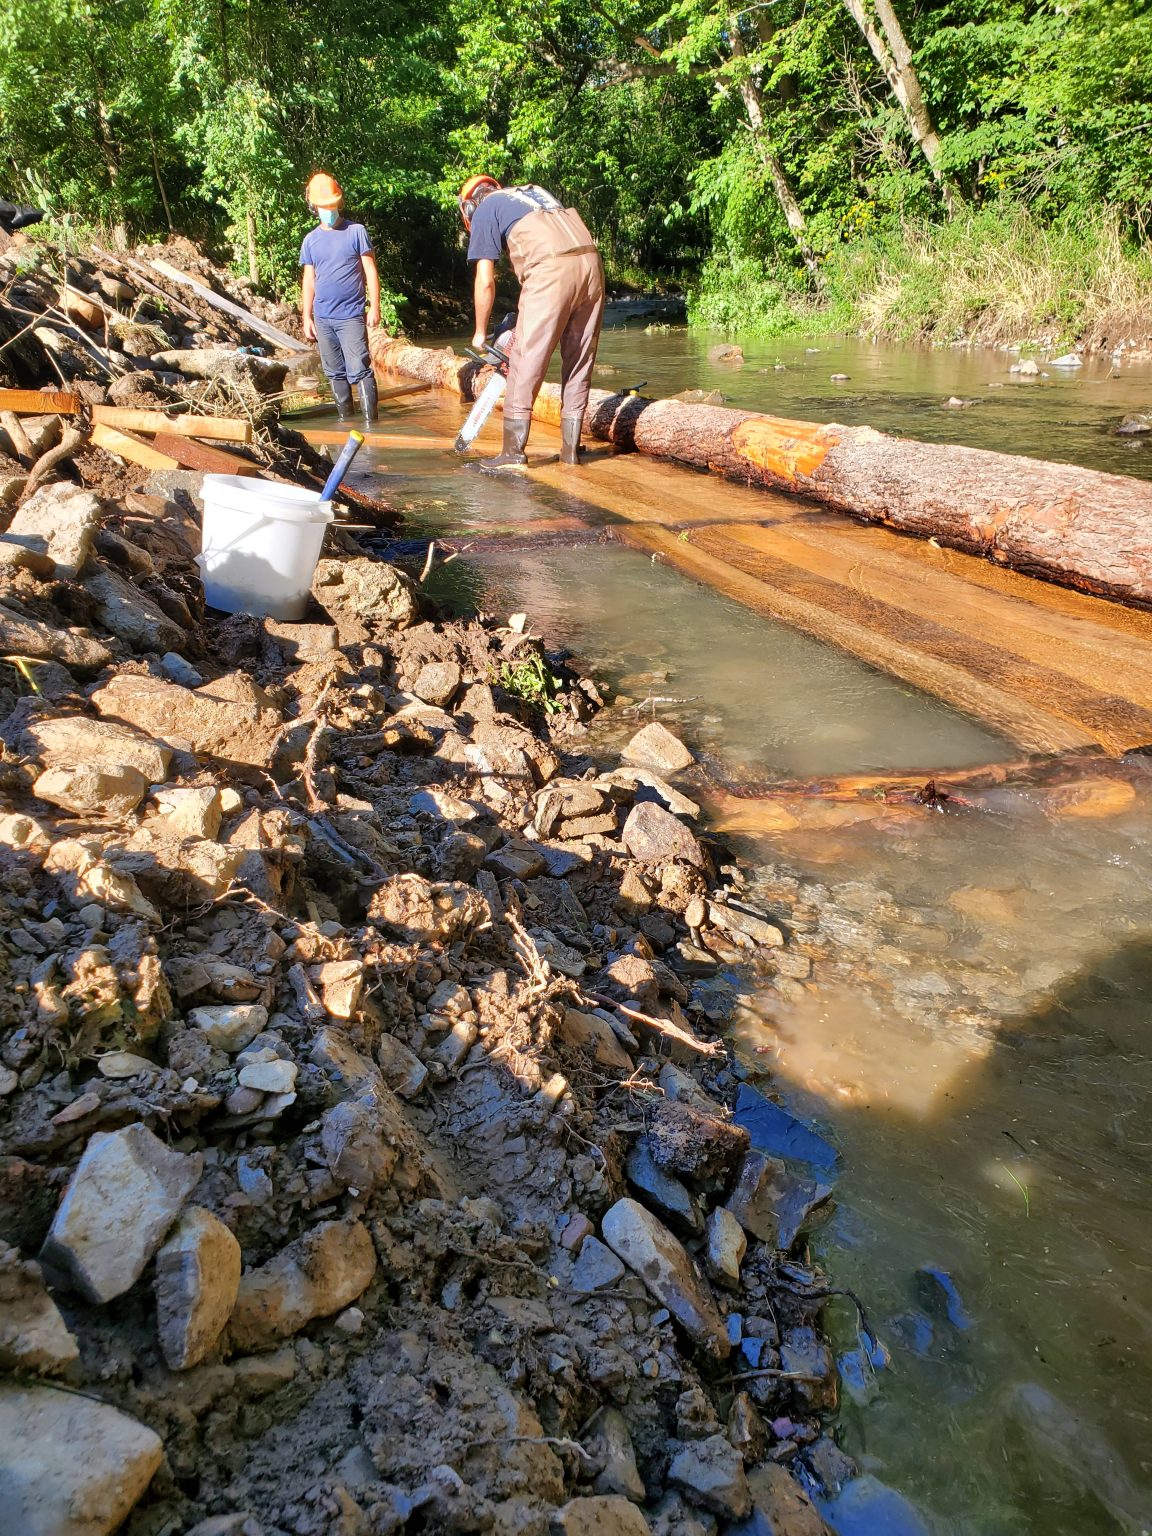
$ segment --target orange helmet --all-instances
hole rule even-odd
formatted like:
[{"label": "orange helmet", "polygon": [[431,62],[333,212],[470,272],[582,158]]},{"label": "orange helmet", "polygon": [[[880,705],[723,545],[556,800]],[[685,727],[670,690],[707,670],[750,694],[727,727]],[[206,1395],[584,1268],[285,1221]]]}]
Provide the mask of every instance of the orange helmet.
[{"label": "orange helmet", "polygon": [[482,188],[499,190],[501,185],[496,179],[486,174],[480,174],[469,178],[462,187],[458,197],[458,201],[462,219],[466,229],[470,229],[472,209],[469,205],[476,192]]},{"label": "orange helmet", "polygon": [[310,178],[306,190],[306,199],[313,208],[339,208],[343,202],[344,195],[340,185],[333,176],[323,172],[317,172]]}]

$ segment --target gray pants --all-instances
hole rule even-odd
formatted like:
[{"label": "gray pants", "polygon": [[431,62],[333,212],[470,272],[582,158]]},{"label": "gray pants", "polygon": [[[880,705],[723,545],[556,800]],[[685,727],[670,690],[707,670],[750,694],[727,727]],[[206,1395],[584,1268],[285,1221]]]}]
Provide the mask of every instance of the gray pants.
[{"label": "gray pants", "polygon": [[347,319],[313,318],[323,370],[329,381],[347,380],[348,384],[355,384],[372,374],[366,319],[362,316]]}]

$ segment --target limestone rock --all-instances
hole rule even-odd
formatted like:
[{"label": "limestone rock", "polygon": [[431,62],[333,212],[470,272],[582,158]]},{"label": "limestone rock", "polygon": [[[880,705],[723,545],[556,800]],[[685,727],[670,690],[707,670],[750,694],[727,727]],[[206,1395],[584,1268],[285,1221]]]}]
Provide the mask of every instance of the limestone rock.
[{"label": "limestone rock", "polygon": [[188,1016],[188,1022],[204,1032],[211,1045],[230,1054],[234,1054],[242,1050],[264,1030],[268,1021],[267,1009],[257,1004],[240,1004],[229,1006],[206,1006],[192,1009]]},{"label": "limestone rock", "polygon": [[66,481],[45,486],[33,494],[15,514],[6,532],[6,540],[50,557],[58,579],[74,581],[87,561],[103,515],[102,504],[96,496]]},{"label": "limestone rock", "polygon": [[760,915],[738,906],[710,901],[708,905],[708,918],[713,925],[728,933],[742,935],[765,947],[778,948],[784,944],[784,936],[779,928]]},{"label": "limestone rock", "polygon": [[587,1236],[584,1241],[572,1270],[572,1287],[576,1292],[589,1293],[613,1286],[625,1274],[625,1266],[607,1246],[594,1236]]},{"label": "limestone rock", "polygon": [[462,678],[460,667],[455,661],[427,662],[421,669],[411,690],[418,698],[433,706],[448,707],[460,688]]},{"label": "limestone rock", "polygon": [[703,849],[693,833],[673,814],[654,802],[642,802],[633,807],[624,825],[622,839],[627,852],[641,863],[661,863],[679,860],[702,869],[707,867],[707,859]]},{"label": "limestone rock", "polygon": [[136,768],[125,764],[114,768],[88,764],[70,768],[52,768],[40,775],[33,785],[33,794],[37,798],[79,815],[93,815],[120,819],[130,814],[148,792],[149,780]]},{"label": "limestone rock", "polygon": [[551,1519],[552,1530],[558,1536],[651,1536],[649,1525],[640,1510],[626,1498],[618,1496],[576,1497],[554,1512]]},{"label": "limestone rock", "polygon": [[164,817],[164,829],[167,834],[180,838],[215,839],[219,834],[223,817],[220,792],[214,785],[162,791],[157,798]]},{"label": "limestone rock", "polygon": [[691,766],[694,760],[692,754],[680,739],[659,722],[653,721],[643,727],[629,742],[621,754],[625,762],[650,768],[661,774],[671,774]]},{"label": "limestone rock", "polygon": [[751,1513],[753,1500],[741,1455],[722,1433],[684,1445],[672,1460],[668,1473],[669,1481],[684,1492],[690,1500],[729,1520],[742,1520]]},{"label": "limestone rock", "polygon": [[263,689],[243,674],[232,674],[192,690],[148,676],[118,674],[92,696],[92,704],[103,717],[134,725],[161,741],[190,744],[192,751],[243,764],[265,766],[281,724],[280,713]]},{"label": "limestone rock", "polygon": [[93,1133],[56,1212],[40,1257],[54,1270],[61,1271],[90,1302],[104,1303],[126,1292],[140,1276],[200,1178],[203,1162],[200,1154],[183,1155],[170,1149],[141,1123],[109,1133]]},{"label": "limestone rock", "polygon": [[232,1233],[215,1215],[200,1206],[187,1207],[172,1233],[159,1250],[156,1261],[156,1293],[158,1333],[162,1352],[171,1370],[183,1370],[199,1364],[212,1349],[228,1321],[237,1297],[242,1269],[241,1247]]},{"label": "limestone rock", "polygon": [[117,870],[107,861],[99,857],[91,845],[80,839],[67,838],[54,843],[48,851],[44,866],[46,872],[55,876],[63,888],[70,904],[77,910],[94,903],[120,911],[129,911],[159,924],[160,917],[155,907],[144,896],[132,875]]},{"label": "limestone rock", "polygon": [[381,1071],[384,1083],[400,1097],[407,1100],[417,1097],[424,1087],[428,1078],[428,1069],[416,1054],[404,1043],[392,1035],[383,1034],[376,1047],[376,1059]]},{"label": "limestone rock", "polygon": [[567,1008],[557,1032],[560,1039],[571,1046],[588,1051],[595,1062],[628,1074],[635,1065],[607,1020],[601,1016]]},{"label": "limestone rock", "polygon": [[272,1054],[269,1059],[249,1061],[241,1066],[238,1075],[238,1080],[241,1086],[255,1089],[268,1094],[290,1094],[294,1092],[298,1070],[297,1065]]},{"label": "limestone rock", "polygon": [[418,618],[419,600],[414,582],[387,562],[360,557],[338,559],[323,559],[318,562],[313,588],[317,600],[337,621],[341,629],[349,621],[375,632],[407,628]]},{"label": "limestone rock", "polygon": [[625,1198],[615,1203],[602,1219],[603,1240],[637,1274],[649,1290],[702,1349],[719,1360],[727,1357],[731,1348],[725,1325],[705,1284],[682,1245],[666,1227],[633,1199]]},{"label": "limestone rock", "polygon": [[386,925],[408,942],[440,941],[447,944],[489,919],[490,913],[487,902],[474,888],[459,882],[432,883],[413,873],[396,876],[383,882],[373,895],[368,914],[370,920]]},{"label": "limestone rock", "polygon": [[106,768],[114,772],[123,767],[131,767],[138,771],[149,784],[162,782],[167,774],[171,758],[169,749],[128,727],[79,715],[43,719],[32,722],[23,733],[30,751],[46,768],[69,769],[91,766]]},{"label": "limestone rock", "polygon": [[[740,1536],[761,1536],[766,1530],[774,1536],[832,1536],[832,1532],[798,1481],[781,1465],[768,1462],[755,1468],[748,1476],[755,1512],[746,1525],[736,1528]],[[887,1536],[896,1536],[885,1527],[878,1525],[876,1531],[885,1530]]]},{"label": "limestone rock", "polygon": [[78,1347],[55,1303],[45,1289],[39,1265],[32,1261],[22,1261],[18,1250],[0,1241],[0,1371],[52,1373],[78,1358]]},{"label": "limestone rock", "polygon": [[385,1136],[385,1111],[379,1098],[373,1094],[345,1100],[332,1108],[324,1115],[319,1141],[329,1169],[345,1188],[354,1188],[364,1195],[388,1182],[396,1166],[398,1153]]},{"label": "limestone rock", "polygon": [[314,1318],[332,1316],[359,1298],[371,1282],[376,1270],[376,1256],[369,1230],[356,1219],[322,1222],[262,1266],[244,1273],[228,1330],[235,1346],[243,1350],[262,1350],[295,1333]]},{"label": "limestone rock", "polygon": [[603,1495],[617,1495],[628,1499],[637,1504],[643,1504],[646,1497],[645,1486],[637,1468],[634,1448],[627,1424],[622,1414],[616,1408],[605,1408],[598,1417],[593,1434],[586,1445],[590,1454],[604,1464],[594,1483],[595,1493]]},{"label": "limestone rock", "polygon": [[265,618],[264,623],[265,632],[274,640],[281,651],[287,658],[303,662],[323,659],[338,646],[338,635],[335,625],[280,622]]},{"label": "limestone rock", "polygon": [[747,1239],[740,1224],[730,1211],[723,1207],[718,1207],[709,1214],[706,1223],[706,1238],[705,1261],[710,1274],[723,1284],[736,1287],[740,1279],[740,1267],[747,1249]]},{"label": "limestone rock", "polygon": [[81,1395],[39,1386],[27,1387],[0,1384],[0,1500],[4,1529],[13,1536],[108,1536],[119,1528],[156,1473],[163,1456],[163,1443],[154,1432],[113,1407]]},{"label": "limestone rock", "polygon": [[700,1232],[702,1225],[701,1214],[696,1200],[683,1183],[656,1165],[647,1136],[641,1136],[630,1150],[626,1159],[625,1173],[629,1186],[641,1196],[647,1206],[653,1209],[677,1231],[690,1236]]},{"label": "limestone rock", "polygon": [[27,617],[0,603],[0,646],[5,654],[14,654],[35,659],[51,659],[81,671],[96,671],[108,665],[113,659],[113,651],[101,641],[83,630],[46,624]]},{"label": "limestone rock", "polygon": [[809,1177],[793,1172],[785,1162],[752,1150],[745,1158],[732,1193],[727,1202],[727,1208],[743,1228],[753,1236],[788,1252],[814,1210],[828,1199],[833,1187],[833,1181],[816,1176]]},{"label": "limestone rock", "polygon": [[162,654],[177,648],[185,641],[184,633],[151,598],[139,590],[124,576],[108,567],[96,563],[82,578],[81,585],[95,604],[100,626],[138,651]]}]

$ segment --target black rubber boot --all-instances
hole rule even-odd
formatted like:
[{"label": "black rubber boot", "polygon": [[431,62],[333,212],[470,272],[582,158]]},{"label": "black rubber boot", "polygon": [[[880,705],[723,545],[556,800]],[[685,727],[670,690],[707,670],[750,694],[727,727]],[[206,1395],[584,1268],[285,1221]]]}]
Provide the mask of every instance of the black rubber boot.
[{"label": "black rubber boot", "polygon": [[352,393],[352,387],[346,379],[330,379],[330,385],[335,403],[341,420],[351,420],[355,414]]},{"label": "black rubber boot", "polygon": [[579,461],[580,445],[583,417],[575,414],[561,416],[561,430],[562,440],[560,454],[560,463],[567,465],[577,465]]},{"label": "black rubber boot", "polygon": [[362,413],[365,426],[369,427],[378,420],[378,396],[377,383],[373,375],[369,375],[360,381],[358,388]]},{"label": "black rubber boot", "polygon": [[524,451],[531,425],[531,417],[510,417],[506,412],[503,422],[503,439],[501,452],[497,455],[479,461],[479,467],[484,470],[518,469],[527,465],[527,458]]},{"label": "black rubber boot", "polygon": [[41,221],[46,217],[45,211],[29,205],[15,205],[0,198],[0,226],[6,233],[12,233]]}]

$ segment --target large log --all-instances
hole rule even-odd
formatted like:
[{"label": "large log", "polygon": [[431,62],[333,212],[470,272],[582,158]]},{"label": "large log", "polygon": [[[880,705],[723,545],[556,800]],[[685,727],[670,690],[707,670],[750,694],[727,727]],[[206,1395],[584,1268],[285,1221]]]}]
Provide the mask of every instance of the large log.
[{"label": "large log", "polygon": [[[588,435],[662,459],[721,474],[744,484],[802,495],[841,512],[975,554],[1059,584],[1141,606],[1152,606],[1152,484],[1137,479],[1007,454],[892,437],[870,428],[795,421],[753,412],[669,400],[651,401],[593,390],[584,424]],[[489,372],[452,353],[374,338],[373,357],[378,370],[406,374],[471,399]],[[559,420],[559,391],[545,384],[536,402],[535,417],[553,423]]]}]

